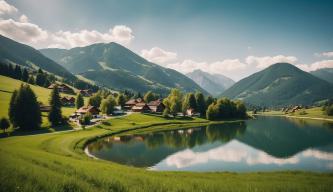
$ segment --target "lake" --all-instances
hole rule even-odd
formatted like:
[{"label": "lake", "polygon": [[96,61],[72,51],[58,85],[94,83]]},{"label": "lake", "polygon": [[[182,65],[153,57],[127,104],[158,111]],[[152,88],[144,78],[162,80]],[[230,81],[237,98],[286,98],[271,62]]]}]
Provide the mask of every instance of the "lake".
[{"label": "lake", "polygon": [[103,138],[92,143],[87,146],[89,153],[95,157],[131,166],[140,167],[146,167],[151,170],[201,171],[234,171],[238,172],[259,171],[296,170],[323,172],[329,172],[333,171],[333,124],[328,122],[280,117],[266,117],[258,116],[256,119],[240,122],[189,128],[185,129],[162,131],[144,134],[137,134],[107,137]]}]

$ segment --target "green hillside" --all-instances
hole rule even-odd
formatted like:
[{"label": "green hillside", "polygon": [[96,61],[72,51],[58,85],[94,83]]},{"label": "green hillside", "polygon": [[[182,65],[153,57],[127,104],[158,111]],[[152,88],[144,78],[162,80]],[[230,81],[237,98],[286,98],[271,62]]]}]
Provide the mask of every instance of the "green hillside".
[{"label": "green hillside", "polygon": [[256,105],[275,106],[282,106],[290,104],[302,104],[307,105],[322,100],[333,97],[333,85],[310,74],[299,69],[291,64],[283,63],[278,63],[248,77],[241,80],[220,95],[235,99],[241,99],[248,103]]},{"label": "green hillside", "polygon": [[63,67],[52,60],[46,57],[37,50],[27,45],[19,43],[4,36],[0,35],[0,62],[7,63],[12,63],[35,69],[40,68],[46,71],[65,78],[70,79],[75,79],[75,76],[73,75]]},{"label": "green hillside", "polygon": [[116,43],[111,43],[105,44],[101,43],[83,47],[79,47],[68,50],[62,49],[44,49],[40,50],[44,55],[56,61],[74,74],[79,74],[84,77],[94,81],[98,84],[111,88],[122,89],[126,89],[143,92],[150,90],[160,93],[167,93],[170,88],[178,87],[184,91],[194,91],[198,90],[206,94],[208,93],[204,90],[188,77],[174,70],[165,68],[150,62],[124,47]]},{"label": "green hillside", "polygon": [[[22,82],[23,81],[21,81],[4,76],[0,76],[0,107],[1,105],[0,112],[0,117],[8,117],[8,111],[10,99],[12,94],[14,90],[19,88]],[[41,102],[46,105],[48,105],[51,89],[44,88],[39,86],[31,85],[30,86],[36,95],[37,96],[37,100]],[[75,107],[62,107],[62,111],[63,115],[67,116],[71,114],[75,111]],[[43,125],[41,126],[46,126],[49,124],[47,119],[46,116],[43,116]],[[71,96],[73,95],[69,95],[61,93],[61,96]]]},{"label": "green hillside", "polygon": [[329,82],[333,84],[333,68],[322,68],[324,69],[319,69],[315,71],[311,71],[310,73],[315,76],[319,78]]}]

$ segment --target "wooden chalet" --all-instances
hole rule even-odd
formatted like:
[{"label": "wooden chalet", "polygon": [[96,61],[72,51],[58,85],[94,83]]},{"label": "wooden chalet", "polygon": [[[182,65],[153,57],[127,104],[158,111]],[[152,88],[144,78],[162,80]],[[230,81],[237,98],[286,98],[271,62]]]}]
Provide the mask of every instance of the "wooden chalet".
[{"label": "wooden chalet", "polygon": [[137,103],[130,109],[134,112],[149,112],[151,111],[149,107],[146,103],[142,102],[138,103]]},{"label": "wooden chalet", "polygon": [[98,115],[100,111],[97,107],[93,106],[88,105],[90,106],[85,106],[78,109],[75,113],[78,114],[83,115],[87,113],[88,112],[92,114],[93,115]]},{"label": "wooden chalet", "polygon": [[164,111],[165,107],[165,106],[159,98],[158,100],[152,101],[147,104],[149,107],[151,111],[151,112],[158,113],[162,113]]},{"label": "wooden chalet", "polygon": [[64,97],[63,97],[60,99],[62,103],[63,106],[74,106],[75,104],[75,98],[73,97],[66,96]]},{"label": "wooden chalet", "polygon": [[79,92],[82,96],[87,97],[88,97],[92,96],[93,92],[89,89],[84,89],[86,90],[79,90]]},{"label": "wooden chalet", "polygon": [[138,99],[131,99],[126,102],[124,106],[124,109],[127,110],[131,110],[133,106],[134,106],[138,103],[140,103],[144,101],[140,98],[136,98]]},{"label": "wooden chalet", "polygon": [[60,92],[70,94],[74,94],[74,90],[70,87],[67,85],[63,83],[61,84],[54,83],[52,84],[47,88],[50,89],[54,89],[57,85],[57,87],[59,91]]}]

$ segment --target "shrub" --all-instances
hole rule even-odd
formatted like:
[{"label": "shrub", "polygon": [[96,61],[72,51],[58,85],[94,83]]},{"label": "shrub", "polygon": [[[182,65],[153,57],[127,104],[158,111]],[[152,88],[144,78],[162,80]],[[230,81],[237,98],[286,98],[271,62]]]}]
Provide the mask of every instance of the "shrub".
[{"label": "shrub", "polygon": [[332,116],[333,114],[333,104],[329,106],[327,106],[325,111],[328,116]]}]

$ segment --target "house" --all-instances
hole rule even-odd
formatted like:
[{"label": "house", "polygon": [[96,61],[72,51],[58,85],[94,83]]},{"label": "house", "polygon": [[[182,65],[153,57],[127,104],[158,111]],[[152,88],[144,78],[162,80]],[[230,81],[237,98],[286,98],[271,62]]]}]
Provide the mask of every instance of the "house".
[{"label": "house", "polygon": [[191,116],[195,115],[195,110],[192,108],[190,108],[186,110],[186,114],[187,116]]},{"label": "house", "polygon": [[88,105],[90,106],[85,106],[78,109],[75,113],[78,114],[83,115],[87,113],[88,112],[92,114],[93,115],[98,115],[100,111],[97,107],[93,106]]},{"label": "house", "polygon": [[162,113],[164,111],[165,107],[165,106],[159,98],[158,100],[152,101],[147,104],[149,107],[151,111],[151,112],[158,113]]},{"label": "house", "polygon": [[135,104],[132,108],[131,110],[134,112],[150,112],[150,108],[149,107],[146,103],[142,102]]},{"label": "house", "polygon": [[88,97],[92,96],[93,92],[89,89],[84,89],[86,90],[79,90],[79,92],[82,96],[87,97]]},{"label": "house", "polygon": [[140,98],[136,98],[138,99],[131,99],[125,103],[124,108],[126,110],[131,110],[133,106],[134,106],[138,103],[140,103],[144,101]]},{"label": "house", "polygon": [[70,87],[67,85],[63,83],[61,84],[54,83],[52,84],[47,88],[50,89],[54,89],[57,85],[59,92],[70,94],[74,94],[74,90]]},{"label": "house", "polygon": [[64,97],[63,97],[60,99],[62,103],[63,106],[74,106],[75,104],[75,98],[73,97],[66,96]]}]

